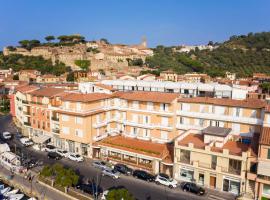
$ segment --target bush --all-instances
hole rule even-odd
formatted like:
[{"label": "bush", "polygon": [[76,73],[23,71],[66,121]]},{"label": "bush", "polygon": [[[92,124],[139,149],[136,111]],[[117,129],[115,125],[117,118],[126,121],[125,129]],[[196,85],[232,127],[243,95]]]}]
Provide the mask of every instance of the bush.
[{"label": "bush", "polygon": [[106,197],[106,200],[135,200],[134,196],[126,189],[125,188],[121,188],[119,189],[113,189],[109,191]]}]

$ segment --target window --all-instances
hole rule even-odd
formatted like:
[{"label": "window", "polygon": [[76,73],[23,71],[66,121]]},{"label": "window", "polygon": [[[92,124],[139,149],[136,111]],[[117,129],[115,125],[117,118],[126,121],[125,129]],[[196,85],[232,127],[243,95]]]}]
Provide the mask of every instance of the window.
[{"label": "window", "polygon": [[133,107],[134,109],[138,109],[139,107],[139,102],[137,101],[133,101]]},{"label": "window", "polygon": [[136,127],[132,127],[132,135],[137,136],[138,129]]},{"label": "window", "polygon": [[239,160],[229,159],[229,168],[228,172],[234,174],[238,174],[238,176],[241,172],[241,161]]},{"label": "window", "polygon": [[169,121],[168,117],[162,117],[161,121],[161,125],[164,126],[168,126],[168,121]]},{"label": "window", "polygon": [[160,110],[163,111],[168,111],[168,106],[169,108],[168,104],[162,103],[160,105]]},{"label": "window", "polygon": [[138,122],[138,115],[137,114],[133,114],[132,117],[132,121],[136,123]]},{"label": "window", "polygon": [[77,102],[76,105],[76,110],[79,111],[81,110],[81,103]]},{"label": "window", "polygon": [[267,154],[267,159],[270,159],[270,149],[268,149]]},{"label": "window", "polygon": [[83,133],[82,130],[78,129],[75,130],[75,135],[78,137],[83,137]]},{"label": "window", "polygon": [[150,116],[145,115],[144,117],[143,115],[143,122],[146,124],[150,124]]},{"label": "window", "polygon": [[188,164],[190,164],[190,151],[181,149],[180,154],[180,162]]},{"label": "window", "polygon": [[62,121],[69,121],[69,116],[65,115],[62,115]]},{"label": "window", "polygon": [[64,105],[65,109],[69,109],[69,104],[70,106],[69,102],[65,102]]},{"label": "window", "polygon": [[96,123],[100,123],[100,115],[96,115]]},{"label": "window", "polygon": [[161,139],[166,140],[168,139],[168,132],[166,131],[161,131]]},{"label": "window", "polygon": [[80,117],[75,117],[75,120],[76,124],[82,124],[83,122],[82,118]]},{"label": "window", "polygon": [[202,126],[204,125],[204,119],[199,119],[199,125]]},{"label": "window", "polygon": [[270,185],[264,184],[263,185],[263,194],[270,195]]},{"label": "window", "polygon": [[240,115],[240,108],[236,108],[236,116],[239,117]]},{"label": "window", "polygon": [[184,117],[179,117],[179,124],[183,124],[183,120],[184,122],[183,118]]},{"label": "window", "polygon": [[147,110],[153,110],[153,102],[147,102]]},{"label": "window", "polygon": [[145,138],[150,137],[150,130],[148,129],[143,129],[143,137],[147,137]]},{"label": "window", "polygon": [[69,134],[69,127],[62,127],[63,133],[64,134]]},{"label": "window", "polygon": [[184,103],[182,105],[182,110],[185,111],[189,111],[190,109],[190,104]]}]

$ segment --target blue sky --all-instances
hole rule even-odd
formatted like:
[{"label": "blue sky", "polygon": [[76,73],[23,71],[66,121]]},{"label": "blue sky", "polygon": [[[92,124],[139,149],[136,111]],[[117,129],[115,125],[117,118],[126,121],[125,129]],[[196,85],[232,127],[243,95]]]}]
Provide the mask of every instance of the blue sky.
[{"label": "blue sky", "polygon": [[201,44],[206,43],[210,40],[217,41],[222,41],[228,39],[231,35],[244,34],[251,32],[270,31],[270,0],[2,0],[0,6],[0,48],[7,45],[17,45],[17,41],[25,39],[37,39],[42,40],[47,35],[53,35],[58,36],[62,34],[72,34],[79,33],[85,36],[88,40],[106,38],[113,43],[121,43],[134,44],[140,42],[142,36],[146,36],[148,41],[149,45],[153,47],[159,44],[167,45],[188,44]]}]

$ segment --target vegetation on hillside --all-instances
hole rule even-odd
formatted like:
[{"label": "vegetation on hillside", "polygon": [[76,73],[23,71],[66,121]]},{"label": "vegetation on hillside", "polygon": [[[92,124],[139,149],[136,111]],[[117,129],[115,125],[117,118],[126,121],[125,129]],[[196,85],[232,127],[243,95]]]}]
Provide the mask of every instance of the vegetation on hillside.
[{"label": "vegetation on hillside", "polygon": [[7,69],[11,68],[15,71],[19,71],[23,69],[34,69],[39,71],[43,74],[50,73],[58,76],[66,72],[67,68],[64,64],[60,62],[56,62],[54,66],[52,62],[53,61],[44,59],[42,56],[25,56],[17,54],[13,54],[8,56],[4,56],[3,54],[0,54],[0,69]]},{"label": "vegetation on hillside", "polygon": [[156,69],[154,73],[166,70],[172,70],[179,74],[190,72],[202,72],[207,73],[212,76],[223,76],[226,71],[235,72],[240,77],[251,76],[255,72],[270,73],[270,32],[259,33],[237,36],[233,36],[226,42],[219,44],[219,47],[213,50],[201,50],[197,49],[193,50],[188,53],[180,53],[173,51],[174,47],[157,46],[154,50],[154,56],[146,59],[146,64],[150,67]]}]

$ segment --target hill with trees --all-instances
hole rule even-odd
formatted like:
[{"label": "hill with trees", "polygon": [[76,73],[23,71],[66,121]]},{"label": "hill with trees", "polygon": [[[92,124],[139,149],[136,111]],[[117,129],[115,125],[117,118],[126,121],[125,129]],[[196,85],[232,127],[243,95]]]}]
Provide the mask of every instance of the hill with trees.
[{"label": "hill with trees", "polygon": [[212,50],[207,49],[205,50],[200,50],[197,48],[187,53],[180,53],[175,51],[176,47],[157,46],[154,50],[154,56],[146,59],[146,64],[150,67],[156,69],[156,70],[152,72],[156,74],[162,71],[171,69],[172,70],[179,74],[190,72],[202,72],[207,73],[212,76],[223,76],[226,71],[235,72],[240,77],[250,76],[255,72],[270,73],[270,32],[264,32],[260,33],[250,33],[246,35],[236,36],[232,36],[229,40],[219,44],[214,44],[219,46]]},{"label": "hill with trees", "polygon": [[50,73],[58,76],[70,70],[70,69],[63,64],[64,63],[56,62],[54,66],[52,62],[53,61],[44,59],[42,56],[25,56],[17,54],[11,54],[13,55],[4,56],[1,52],[0,55],[0,69],[7,69],[11,68],[15,71],[19,71],[23,69],[34,69],[39,71],[43,74]]}]

